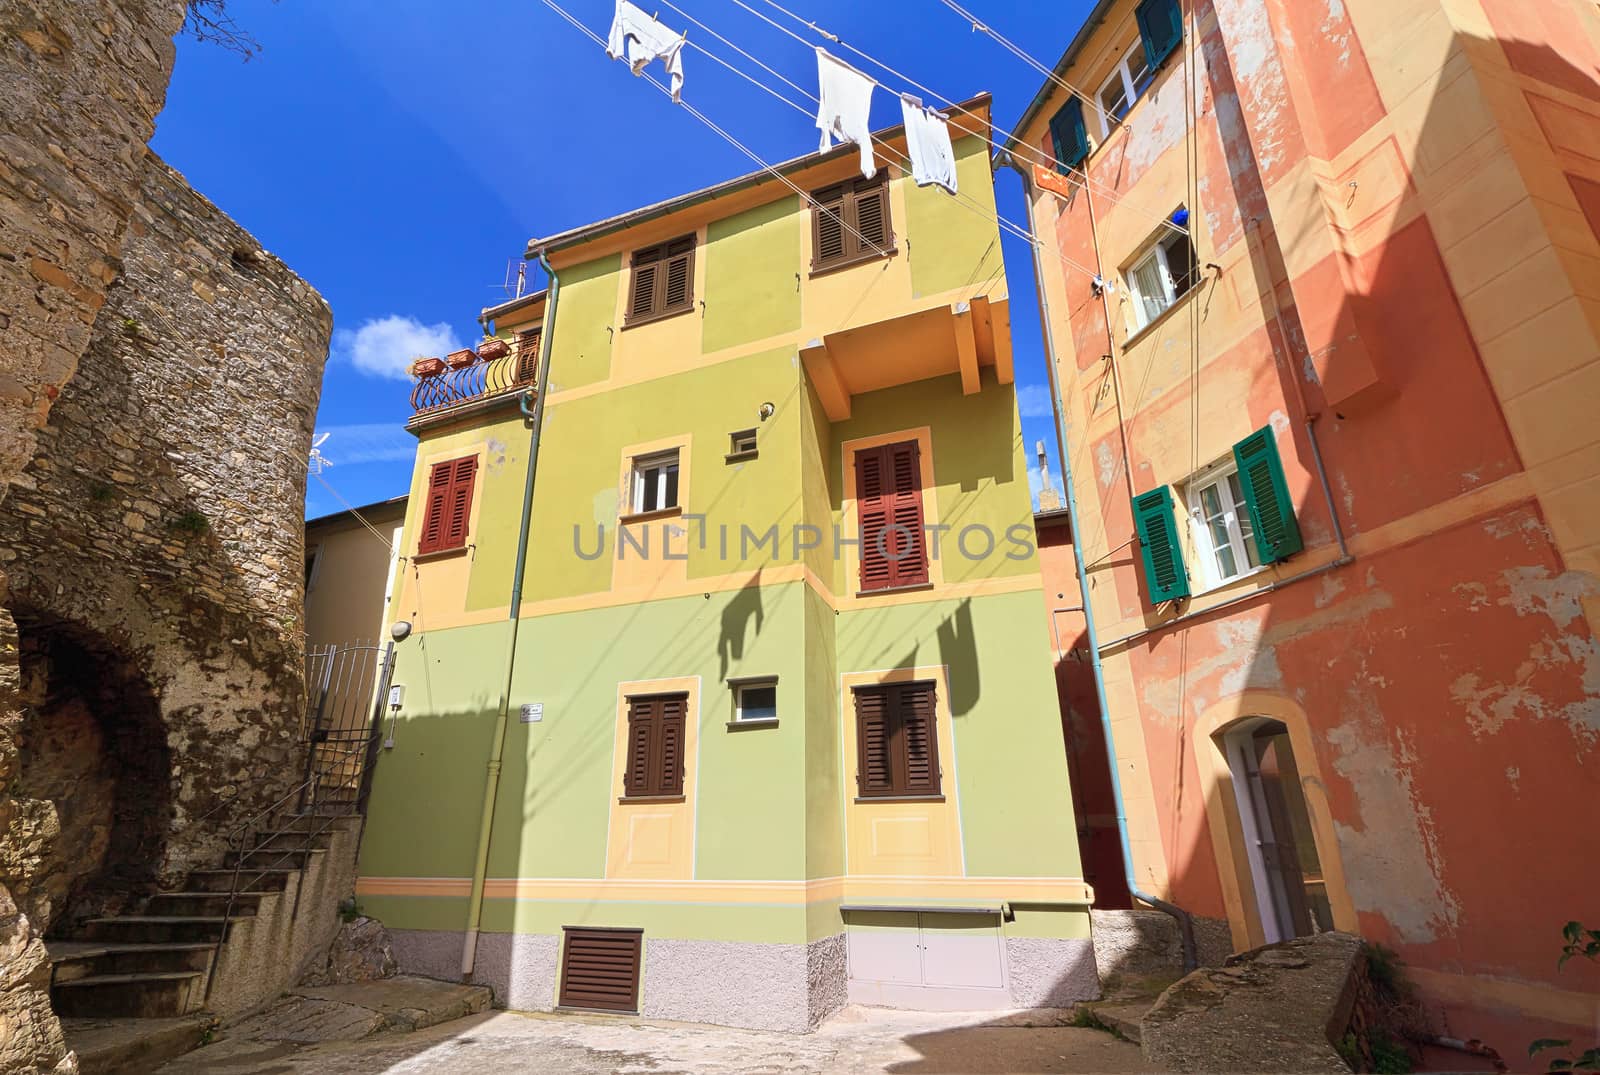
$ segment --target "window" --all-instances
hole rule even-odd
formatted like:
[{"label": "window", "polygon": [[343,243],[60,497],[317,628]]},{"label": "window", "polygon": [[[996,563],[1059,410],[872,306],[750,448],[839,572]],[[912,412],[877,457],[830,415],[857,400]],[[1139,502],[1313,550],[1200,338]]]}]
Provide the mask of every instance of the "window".
[{"label": "window", "polygon": [[856,688],[854,694],[857,722],[858,773],[858,797],[865,798],[933,797],[941,795],[941,773],[939,764],[934,683],[927,682]]},{"label": "window", "polygon": [[[1198,267],[1194,250],[1187,228],[1175,225],[1165,228],[1136,258],[1124,273],[1132,299],[1133,332],[1142,330],[1173,305],[1194,286],[1198,279]],[[1187,211],[1181,208],[1173,214],[1173,218],[1187,220]]]},{"label": "window", "polygon": [[1201,473],[1189,483],[1187,498],[1196,546],[1211,584],[1216,585],[1243,576],[1262,565],[1237,468],[1230,459]]},{"label": "window", "polygon": [[1108,136],[1115,125],[1127,115],[1135,101],[1147,91],[1153,83],[1155,74],[1148,65],[1142,42],[1136,42],[1117,64],[1111,75],[1102,86],[1097,97],[1101,112],[1100,123],[1103,136]]},{"label": "window", "polygon": [[515,358],[515,377],[514,384],[521,385],[531,384],[536,380],[542,334],[541,326],[517,332],[514,344]]},{"label": "window", "polygon": [[731,681],[734,697],[734,722],[738,724],[761,723],[774,723],[778,720],[777,703],[777,680],[774,676]]},{"label": "window", "polygon": [[1137,539],[1141,548],[1147,594],[1152,604],[1187,597],[1190,593],[1189,582],[1173,514],[1173,503],[1170,489],[1164,485],[1134,497],[1133,504]]},{"label": "window", "polygon": [[889,254],[893,251],[894,239],[890,218],[889,189],[886,171],[871,179],[857,178],[814,192],[812,272],[834,268]]},{"label": "window", "polygon": [[1087,157],[1090,149],[1083,113],[1083,98],[1073,95],[1052,118],[1049,124],[1050,135],[1058,172],[1066,176]]},{"label": "window", "polygon": [[692,309],[695,237],[691,235],[637,251],[632,258],[633,275],[627,313],[623,323],[625,327]]},{"label": "window", "polygon": [[623,800],[673,798],[683,796],[685,726],[688,694],[629,697],[628,702],[628,745]]},{"label": "window", "polygon": [[468,535],[468,525],[478,460],[475,455],[432,465],[430,472],[423,525],[418,544],[418,553],[422,555],[465,548]]},{"label": "window", "polygon": [[678,449],[635,458],[632,474],[631,514],[641,514],[678,508],[680,468]]},{"label": "window", "polygon": [[726,457],[729,462],[755,457],[758,453],[757,446],[757,432],[754,428],[735,432],[730,434],[730,450]]},{"label": "window", "polygon": [[919,446],[914,440],[855,452],[857,495],[861,529],[860,564],[860,587],[863,592],[926,584],[930,581],[923,512]]},{"label": "window", "polygon": [[1184,19],[1179,0],[1141,0],[1135,12],[1146,62],[1151,69],[1157,69],[1182,43],[1184,32]]}]

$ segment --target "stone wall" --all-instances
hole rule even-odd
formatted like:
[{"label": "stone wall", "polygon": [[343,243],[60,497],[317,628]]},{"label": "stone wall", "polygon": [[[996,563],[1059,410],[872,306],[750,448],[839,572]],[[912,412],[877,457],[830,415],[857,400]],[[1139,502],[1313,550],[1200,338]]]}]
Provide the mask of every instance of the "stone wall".
[{"label": "stone wall", "polygon": [[[11,481],[34,452],[34,433],[78,365],[105,294],[117,273],[124,230],[143,174],[145,147],[164,101],[175,52],[172,39],[183,21],[185,0],[0,0],[0,85],[5,89],[0,115],[0,504]],[[48,967],[38,936],[0,879],[0,1070],[48,1069],[70,1062],[47,999]],[[0,830],[12,828],[10,796],[18,761],[15,737],[21,716],[17,632],[5,608],[6,576],[0,568]]]}]

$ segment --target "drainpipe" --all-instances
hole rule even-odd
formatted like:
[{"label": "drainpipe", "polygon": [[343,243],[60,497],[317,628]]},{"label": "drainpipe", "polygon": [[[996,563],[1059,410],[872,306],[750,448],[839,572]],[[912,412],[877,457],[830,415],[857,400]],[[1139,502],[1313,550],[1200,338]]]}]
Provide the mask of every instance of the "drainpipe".
[{"label": "drainpipe", "polygon": [[536,402],[530,412],[528,405],[529,392],[523,392],[518,406],[530,425],[530,441],[518,542],[510,598],[508,636],[504,660],[505,674],[486,772],[485,788],[462,957],[461,978],[470,981],[474,969],[493,820],[504,751],[520,621],[520,607],[531,520],[531,512],[559,292],[559,279],[542,251],[538,259],[549,281],[538,371],[532,393]]},{"label": "drainpipe", "polygon": [[1077,577],[1082,593],[1091,664],[1107,754],[1126,883],[1131,896],[1175,918],[1180,931],[1183,967],[1186,974],[1199,966],[1192,916],[1180,907],[1144,891],[1137,885],[1110,710],[1107,700],[1097,629],[1089,597],[1090,591],[1081,542],[1082,533],[1071,462],[1067,449],[1068,440],[1051,318],[1043,281],[1042,260],[1035,222],[1032,176],[1009,152],[1002,151],[995,160],[1017,172],[1022,180],[1028,217],[1028,228],[1035,275],[1036,295],[1044,336],[1048,377],[1052,399],[1054,423],[1069,516],[1073,529],[1072,539]]}]

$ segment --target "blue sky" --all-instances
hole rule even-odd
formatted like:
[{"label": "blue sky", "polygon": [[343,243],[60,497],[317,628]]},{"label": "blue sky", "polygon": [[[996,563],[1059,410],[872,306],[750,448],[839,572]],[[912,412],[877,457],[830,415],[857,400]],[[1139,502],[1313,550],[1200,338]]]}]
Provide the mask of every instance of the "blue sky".
[{"label": "blue sky", "polygon": [[[231,0],[235,20],[258,39],[263,51],[248,63],[213,45],[180,38],[176,71],[153,143],[157,152],[318,289],[334,308],[336,332],[317,423],[331,467],[309,485],[308,517],[405,493],[416,443],[402,428],[410,409],[403,365],[413,354],[476,341],[478,310],[507,296],[501,285],[530,237],[557,232],[754,170],[752,162],[566,24],[539,0],[423,2],[399,0]],[[992,91],[997,124],[1009,128],[1029,102],[1043,78],[936,0],[785,0],[784,5],[951,100]],[[685,98],[767,161],[785,160],[816,148],[813,121],[690,50],[685,51]],[[1004,238],[1020,395],[1028,444],[1042,438],[1055,457],[1029,253],[1025,242]],[[679,7],[802,86],[815,85],[815,53],[726,0],[673,0]],[[1090,5],[1090,0],[1044,5],[968,0],[965,5],[1046,64],[1053,64]],[[612,0],[559,0],[603,38],[611,22]],[[759,72],[666,6],[643,5],[716,53]],[[997,180],[1002,215],[1025,221],[1020,181],[1004,171]],[[874,128],[900,122],[895,95],[880,91],[874,98]],[[896,93],[909,87],[870,67]],[[785,21],[761,0],[751,5]]]}]

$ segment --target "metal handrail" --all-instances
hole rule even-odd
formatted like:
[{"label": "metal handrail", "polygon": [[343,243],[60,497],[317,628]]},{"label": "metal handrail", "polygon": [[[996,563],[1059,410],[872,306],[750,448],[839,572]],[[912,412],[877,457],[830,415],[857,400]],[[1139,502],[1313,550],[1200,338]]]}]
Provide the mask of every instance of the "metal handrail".
[{"label": "metal handrail", "polygon": [[524,352],[528,349],[519,344],[513,344],[507,354],[497,359],[481,360],[460,368],[448,369],[436,375],[418,378],[411,395],[411,403],[416,414],[429,413],[463,403],[521,390],[533,384],[535,369]]}]

